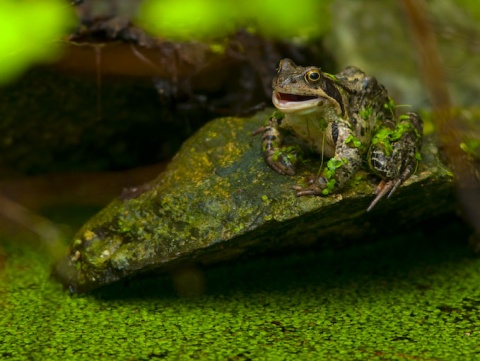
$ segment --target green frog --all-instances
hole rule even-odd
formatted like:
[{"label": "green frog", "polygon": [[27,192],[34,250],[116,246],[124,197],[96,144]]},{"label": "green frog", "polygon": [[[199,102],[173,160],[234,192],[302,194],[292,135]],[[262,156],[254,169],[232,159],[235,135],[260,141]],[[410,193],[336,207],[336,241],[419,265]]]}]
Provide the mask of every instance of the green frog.
[{"label": "green frog", "polygon": [[390,196],[399,186],[415,172],[420,157],[419,152],[422,143],[423,123],[418,114],[410,112],[397,118],[394,103],[383,86],[375,78],[352,66],[348,67],[336,75],[326,73],[314,66],[305,67],[297,66],[291,59],[282,59],[279,64],[277,74],[272,83],[273,88],[272,101],[277,110],[268,120],[265,126],[257,130],[255,134],[262,133],[262,148],[267,164],[278,173],[286,175],[294,175],[300,149],[306,149],[321,156],[325,161],[325,165],[318,175],[310,177],[307,184],[303,186],[294,186],[297,196],[314,195],[327,195],[340,191],[357,171],[364,165],[382,179],[375,190],[376,196],[367,210],[371,210],[376,203],[386,195]]}]

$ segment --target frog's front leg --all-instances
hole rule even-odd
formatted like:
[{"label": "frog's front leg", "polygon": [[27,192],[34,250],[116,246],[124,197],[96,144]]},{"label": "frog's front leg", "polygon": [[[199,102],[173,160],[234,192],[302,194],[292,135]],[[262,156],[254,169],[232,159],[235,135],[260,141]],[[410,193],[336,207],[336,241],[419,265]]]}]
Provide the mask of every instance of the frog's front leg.
[{"label": "frog's front leg", "polygon": [[371,210],[381,198],[388,194],[388,199],[400,185],[414,173],[420,158],[419,153],[422,141],[423,123],[418,114],[411,112],[404,115],[400,116],[399,121],[394,129],[384,128],[380,129],[373,139],[367,157],[368,163],[372,171],[382,179],[375,191],[376,196],[366,211]]},{"label": "frog's front leg", "polygon": [[330,132],[333,127],[334,131],[332,133],[332,140],[335,145],[335,153],[333,157],[328,160],[320,176],[315,178],[310,181],[310,185],[305,188],[300,186],[292,187],[297,191],[296,196],[313,195],[327,195],[336,192],[344,187],[351,178],[361,167],[361,151],[364,147],[362,143],[354,137],[351,129],[345,125],[335,123],[328,127],[326,132]]},{"label": "frog's front leg", "polygon": [[283,144],[285,136],[284,131],[280,126],[284,115],[276,112],[268,120],[266,126],[257,130],[254,134],[262,133],[262,149],[266,162],[272,169],[281,174],[286,175],[295,175],[295,167],[297,160],[297,147],[293,146],[284,146]]}]

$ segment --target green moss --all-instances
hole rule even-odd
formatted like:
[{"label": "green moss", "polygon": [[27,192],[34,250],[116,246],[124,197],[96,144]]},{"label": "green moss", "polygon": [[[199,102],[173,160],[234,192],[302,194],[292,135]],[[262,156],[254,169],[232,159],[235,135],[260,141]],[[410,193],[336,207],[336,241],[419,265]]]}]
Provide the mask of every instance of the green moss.
[{"label": "green moss", "polygon": [[359,115],[365,120],[367,120],[372,116],[373,110],[371,107],[365,107],[364,109],[360,110]]},{"label": "green moss", "polygon": [[391,156],[393,151],[393,147],[392,143],[399,141],[405,134],[410,132],[414,132],[416,138],[420,138],[422,135],[418,131],[412,124],[408,115],[402,115],[400,118],[401,122],[398,123],[394,129],[387,127],[381,127],[376,133],[372,139],[372,145],[379,147],[384,151],[386,156]]},{"label": "green moss", "polygon": [[343,360],[474,360],[480,351],[480,295],[478,291],[480,280],[480,260],[466,248],[468,233],[464,225],[449,217],[433,224],[444,224],[443,228],[420,232],[413,232],[377,243],[340,250],[313,251],[232,263],[199,272],[206,282],[206,292],[198,297],[178,298],[169,277],[138,278],[111,286],[86,296],[71,296],[49,278],[50,262],[42,253],[16,243],[2,243],[0,262],[0,357],[5,360],[87,360],[148,360],[158,358],[169,360],[259,360],[320,359]]},{"label": "green moss", "polygon": [[345,141],[345,144],[349,145],[350,147],[354,147],[359,149],[362,153],[366,151],[367,147],[356,137],[352,135],[349,135]]}]

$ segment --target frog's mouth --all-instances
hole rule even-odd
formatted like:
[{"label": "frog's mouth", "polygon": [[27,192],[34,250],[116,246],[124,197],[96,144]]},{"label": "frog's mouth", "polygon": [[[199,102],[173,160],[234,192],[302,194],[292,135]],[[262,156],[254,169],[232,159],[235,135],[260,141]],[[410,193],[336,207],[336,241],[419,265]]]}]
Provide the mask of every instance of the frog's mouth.
[{"label": "frog's mouth", "polygon": [[286,112],[290,112],[309,109],[313,108],[323,104],[326,98],[315,96],[302,95],[273,91],[272,97],[272,101],[275,107],[280,110]]}]

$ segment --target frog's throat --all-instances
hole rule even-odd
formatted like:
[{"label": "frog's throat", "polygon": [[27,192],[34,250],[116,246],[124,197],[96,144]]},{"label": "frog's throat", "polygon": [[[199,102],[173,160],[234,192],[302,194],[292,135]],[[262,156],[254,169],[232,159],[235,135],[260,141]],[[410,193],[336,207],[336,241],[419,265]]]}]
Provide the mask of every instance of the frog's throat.
[{"label": "frog's throat", "polygon": [[272,101],[274,106],[281,111],[285,113],[301,112],[305,112],[314,111],[325,104],[328,100],[323,97],[293,94],[289,93],[282,93],[274,90],[272,96]]}]

